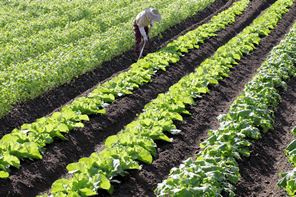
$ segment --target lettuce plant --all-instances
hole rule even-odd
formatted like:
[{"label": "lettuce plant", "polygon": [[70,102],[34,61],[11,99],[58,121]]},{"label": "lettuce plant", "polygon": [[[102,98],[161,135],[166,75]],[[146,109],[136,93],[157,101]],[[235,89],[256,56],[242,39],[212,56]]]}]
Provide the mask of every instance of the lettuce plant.
[{"label": "lettuce plant", "polygon": [[[284,81],[295,75],[296,71],[295,65],[296,61],[296,52],[295,54],[296,42],[295,36],[296,32],[296,22],[293,27],[283,41],[271,51],[267,59],[258,70],[260,71],[252,80],[245,85],[244,93],[236,99],[230,107],[229,113],[218,116],[218,120],[221,121],[219,129],[209,131],[209,138],[199,145],[205,150],[198,152],[196,162],[190,158],[183,162],[179,168],[173,168],[170,173],[169,177],[157,186],[155,193],[159,196],[221,196],[222,190],[228,192],[230,196],[235,196],[235,188],[232,184],[237,183],[240,177],[237,161],[241,159],[241,156],[249,156],[250,154],[248,147],[252,144],[244,138],[246,137],[256,139],[261,138],[260,128],[264,133],[272,128],[274,115],[273,111],[280,101],[280,97],[275,88],[282,87],[286,88],[286,84]],[[285,187],[290,195],[294,195],[296,191],[295,178],[295,169],[291,171],[280,175],[282,178],[278,183],[281,187]],[[296,142],[294,140],[286,150],[291,161],[296,160],[294,154],[296,146]],[[206,176],[202,176],[202,168],[208,169],[210,167],[213,171],[211,174]],[[214,159],[219,162],[210,164],[206,163],[209,158]],[[280,5],[283,1],[276,1],[275,7]],[[219,169],[219,171],[213,176],[214,170],[212,169]],[[226,164],[221,168],[221,161]],[[195,167],[200,164],[199,168]],[[293,132],[296,132],[294,128]]]}]

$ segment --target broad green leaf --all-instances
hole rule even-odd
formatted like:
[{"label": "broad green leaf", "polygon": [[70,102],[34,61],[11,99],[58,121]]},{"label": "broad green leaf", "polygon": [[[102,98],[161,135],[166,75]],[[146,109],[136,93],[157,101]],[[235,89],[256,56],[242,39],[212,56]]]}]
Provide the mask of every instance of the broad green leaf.
[{"label": "broad green leaf", "polygon": [[71,181],[67,179],[61,178],[63,179],[60,179],[54,182],[51,188],[51,193],[53,194],[59,192],[66,192],[68,187],[70,186],[68,186],[71,182]]},{"label": "broad green leaf", "polygon": [[87,188],[83,188],[79,190],[79,194],[83,196],[92,196],[97,194],[97,192],[90,190],[92,189]]},{"label": "broad green leaf", "polygon": [[2,158],[0,159],[9,164],[10,164],[10,165],[15,167],[19,169],[20,167],[20,161],[16,156],[12,155],[11,156],[8,152],[4,152],[3,154],[2,152]]},{"label": "broad green leaf", "polygon": [[97,188],[106,189],[104,190],[109,190],[111,186],[110,182],[109,181],[106,177],[106,176],[100,173],[98,174],[97,174],[93,177],[91,181],[94,185],[98,185],[99,187]]},{"label": "broad green leaf", "polygon": [[68,197],[80,197],[80,195],[76,192],[70,192],[68,195]]},{"label": "broad green leaf", "polygon": [[9,177],[9,173],[8,172],[0,171],[0,178],[1,178],[5,179]]},{"label": "broad green leaf", "polygon": [[286,152],[292,151],[292,150],[296,149],[296,140],[293,140],[288,146],[286,149]]},{"label": "broad green leaf", "polygon": [[237,60],[240,60],[241,58],[239,54],[235,53],[234,55],[233,53],[233,58]]},{"label": "broad green leaf", "polygon": [[72,163],[68,164],[66,167],[66,168],[68,171],[68,172],[72,174],[73,173],[86,173],[87,167],[85,162],[79,161],[80,162]]}]

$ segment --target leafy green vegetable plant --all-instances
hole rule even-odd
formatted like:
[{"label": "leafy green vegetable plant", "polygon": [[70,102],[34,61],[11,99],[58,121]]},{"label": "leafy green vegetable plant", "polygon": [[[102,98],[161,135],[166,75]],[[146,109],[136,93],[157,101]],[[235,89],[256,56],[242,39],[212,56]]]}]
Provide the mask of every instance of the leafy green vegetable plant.
[{"label": "leafy green vegetable plant", "polygon": [[[226,77],[229,70],[229,62],[235,63],[235,60],[226,56],[224,62],[228,66],[220,65],[223,69],[214,66],[217,62],[211,67],[209,64],[204,64],[193,73],[183,78],[176,84],[171,87],[169,92],[162,94],[145,106],[144,113],[140,114],[138,119],[129,124],[117,135],[108,137],[105,143],[105,148],[101,153],[92,153],[99,156],[98,160],[103,160],[110,156],[115,160],[119,159],[120,166],[127,166],[126,162],[135,165],[132,160],[136,162],[139,160],[146,163],[152,163],[152,156],[156,155],[154,139],[161,139],[171,141],[162,131],[167,131],[175,135],[180,132],[173,123],[173,120],[183,121],[181,113],[190,114],[185,108],[187,104],[194,104],[193,98],[200,97],[200,94],[209,92],[208,84],[217,84],[219,79]],[[240,154],[247,156],[250,154],[247,148],[250,144],[247,140],[243,139],[244,134],[235,131],[238,129],[252,136],[259,137],[258,131],[252,123],[260,121],[264,123],[268,120],[270,116],[264,114],[272,111],[256,110],[255,116],[244,112],[241,108],[239,113],[244,115],[245,119],[238,124],[236,120],[230,121],[225,115],[226,123],[224,124],[225,130],[213,131],[212,137],[203,144],[205,151],[200,153],[197,157],[197,161],[201,161],[195,167],[200,174],[195,176],[193,172],[190,168],[184,168],[190,173],[183,173],[188,177],[200,178],[200,185],[196,185],[192,189],[188,190],[189,180],[184,180],[184,185],[177,187],[163,185],[155,191],[164,195],[173,195],[180,196],[190,194],[198,195],[204,192],[209,195],[218,194],[224,189],[232,195],[234,195],[234,187],[229,183],[223,182],[223,180],[229,180],[232,182],[238,182],[239,176],[236,159],[241,159]],[[69,172],[79,175],[80,173],[79,167],[85,162],[89,162],[91,158],[84,158],[77,163],[69,164],[67,168]],[[138,147],[137,151],[126,157],[131,159],[126,160],[122,158],[130,147]],[[278,8],[282,2],[278,0],[278,3],[269,9],[268,13]],[[118,154],[109,154],[118,147],[123,151]],[[179,183],[178,176],[171,175],[174,180],[169,180],[174,183]],[[71,178],[69,183],[63,186],[68,188],[72,181],[76,182],[77,178]],[[258,35],[260,29],[266,21],[262,20],[262,26],[259,25],[256,31]],[[120,167],[119,172],[111,171],[117,175],[124,175]],[[249,40],[249,36],[242,36],[241,41]],[[230,41],[225,47],[231,46],[234,42]],[[116,181],[113,175],[109,182]],[[229,47],[230,54],[237,49],[234,47],[232,52]],[[257,92],[264,95],[260,88]],[[111,185],[109,191],[111,194],[113,190]],[[199,180],[191,180],[197,184]],[[59,183],[59,179],[52,187]],[[266,91],[267,98],[270,92]],[[166,186],[165,192],[161,189]],[[62,193],[69,194],[67,192],[62,191]],[[257,42],[255,38],[252,42]],[[221,56],[216,58],[221,60]],[[55,191],[54,195],[60,191]],[[241,33],[238,37],[245,34]],[[249,33],[249,28],[246,29]],[[204,62],[209,62],[209,59]],[[266,15],[260,16],[265,17]],[[192,160],[187,161],[192,162]]]},{"label": "leafy green vegetable plant", "polygon": [[[17,20],[13,23],[1,22],[5,28],[0,28],[0,64],[2,63],[0,70],[0,116],[8,113],[11,107],[19,101],[25,101],[33,98],[53,88],[70,81],[73,77],[77,77],[115,56],[119,55],[123,52],[132,48],[134,40],[132,30],[132,25],[135,15],[141,11],[145,7],[157,7],[162,14],[163,18],[160,26],[156,24],[150,36],[153,37],[173,25],[202,10],[216,0],[187,0],[179,1],[159,0],[155,1],[123,0],[103,3],[103,10],[100,3],[93,1],[83,4],[64,1],[55,5],[52,1],[43,1],[42,5],[36,5],[32,2],[23,2],[20,7],[33,11],[40,17],[32,17],[30,22],[25,19]],[[33,6],[42,7],[49,12],[44,15],[38,14],[39,10],[34,10]],[[15,18],[19,18],[17,14],[14,14]],[[7,6],[12,5],[7,2]],[[6,13],[11,13],[10,10]]]},{"label": "leafy green vegetable plant", "polygon": [[[277,185],[280,187],[285,188],[286,192],[287,190],[288,195],[295,196],[296,190],[296,182],[295,184],[296,178],[296,140],[293,140],[288,146],[285,150],[287,155],[289,159],[288,161],[292,164],[294,165],[294,169],[293,169],[290,171],[283,173],[282,173],[278,175],[282,178],[278,181]],[[295,126],[292,130],[292,132],[295,136],[296,134],[296,128]]]},{"label": "leafy green vegetable plant", "polygon": [[[258,73],[251,81],[247,83],[243,94],[236,99],[230,108],[229,113],[218,116],[218,120],[222,121],[218,130],[209,130],[210,137],[199,146],[205,150],[198,152],[196,162],[190,158],[183,162],[179,168],[173,168],[170,173],[169,177],[157,186],[155,193],[159,196],[221,196],[223,190],[229,193],[229,196],[235,196],[233,183],[237,183],[240,177],[237,160],[241,160],[241,156],[249,156],[250,154],[248,147],[251,143],[245,139],[246,137],[256,139],[261,138],[260,128],[265,132],[272,128],[274,114],[273,111],[280,101],[280,97],[275,88],[282,87],[286,88],[286,84],[284,81],[295,75],[296,71],[295,65],[296,61],[296,55],[295,51],[296,47],[296,23],[282,42],[272,50],[267,59],[262,65]],[[279,182],[279,185],[285,187],[291,196],[295,194],[295,169],[287,173],[281,174],[282,178]],[[296,146],[295,140],[288,147],[290,161],[295,160],[293,151]],[[204,175],[203,169],[212,169],[207,176]],[[208,163],[209,159],[216,162]],[[282,3],[280,0],[275,6]]]},{"label": "leafy green vegetable plant", "polygon": [[[98,113],[102,114],[106,113],[105,108],[117,98],[127,94],[132,94],[132,90],[143,84],[151,81],[151,76],[159,69],[165,70],[165,67],[172,63],[178,62],[182,53],[178,49],[177,45],[172,46],[168,44],[168,46],[155,53],[149,55],[143,59],[132,65],[130,70],[122,73],[99,86],[86,97],[81,97],[75,100],[68,106],[63,107],[61,112],[55,112],[51,117],[38,119],[35,123],[22,125],[21,130],[15,129],[12,134],[7,134],[2,138],[9,142],[3,150],[8,150],[8,147],[17,147],[22,148],[24,143],[27,142],[33,143],[42,154],[45,150],[46,144],[52,143],[54,137],[56,137],[67,140],[61,133],[67,133],[74,128],[78,127],[80,128],[84,126],[81,121],[88,121],[89,119],[87,115]],[[249,2],[249,0],[242,0],[229,9],[216,16],[214,22],[209,22],[217,27],[220,25],[224,26],[234,21],[234,17],[246,8],[246,6]],[[167,112],[163,114],[172,116],[174,118],[181,120],[182,118],[177,112],[185,113],[185,105],[181,103],[192,102],[189,98],[185,98],[182,93],[180,93],[184,98],[177,98],[181,100],[175,105],[165,107],[170,108],[175,108],[173,112]],[[160,124],[165,125],[164,129],[175,133],[179,131],[175,127],[171,128],[172,120],[161,120]],[[194,31],[196,36],[197,36],[204,31],[212,33],[219,30],[219,28],[207,29],[203,26]],[[155,134],[157,139],[170,140],[158,130]],[[7,179],[10,165],[8,165],[6,165],[5,172],[5,176],[0,176]],[[202,93],[208,92],[207,88],[202,87],[198,87],[197,90]],[[9,140],[13,137],[15,138],[16,133],[19,138],[26,139],[24,140]],[[198,43],[207,38],[205,37],[198,37]],[[17,160],[17,165],[12,165],[10,166],[19,167],[19,160]],[[193,34],[189,32],[187,36],[192,37]],[[7,151],[7,155],[8,153],[12,156],[12,152]],[[26,157],[33,159],[32,156],[28,155]],[[182,109],[177,105],[182,105]],[[42,158],[34,156],[33,158]],[[182,40],[187,34],[180,39]],[[211,79],[209,83],[213,83]],[[171,103],[175,101],[168,101]],[[164,105],[168,103],[163,103]],[[159,129],[163,127],[158,127]]]}]

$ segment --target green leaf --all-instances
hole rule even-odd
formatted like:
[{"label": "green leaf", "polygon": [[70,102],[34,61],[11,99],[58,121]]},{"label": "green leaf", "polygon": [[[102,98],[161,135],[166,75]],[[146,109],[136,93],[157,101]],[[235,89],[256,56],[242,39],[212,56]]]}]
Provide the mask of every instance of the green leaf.
[{"label": "green leaf", "polygon": [[97,192],[90,190],[92,189],[87,188],[83,188],[79,190],[80,195],[85,196],[92,196],[97,194]]},{"label": "green leaf", "polygon": [[66,197],[68,196],[64,193],[62,192],[58,192],[54,194],[54,197]]},{"label": "green leaf", "polygon": [[[201,88],[197,88],[197,91],[199,91],[194,93],[209,93],[209,89],[207,87],[203,87]],[[219,84],[215,82],[217,81],[213,82],[217,84]],[[213,81],[209,82],[212,83],[212,82]]]},{"label": "green leaf", "polygon": [[188,49],[183,47],[179,49],[181,50],[180,51],[184,53],[188,53]]},{"label": "green leaf", "polygon": [[118,136],[119,135],[111,135],[113,136],[109,136],[105,141],[105,146],[108,147],[113,145],[111,144],[114,144],[118,142],[119,141]]},{"label": "green leaf", "polygon": [[292,132],[295,136],[296,134],[296,128],[295,126],[292,130]]},{"label": "green leaf", "polygon": [[97,174],[93,177],[91,182],[95,185],[96,185],[100,186],[98,187],[102,189],[109,190],[111,186],[111,185],[109,181],[106,177],[106,176],[100,173]]},{"label": "green leaf", "polygon": [[209,79],[209,84],[219,84],[217,80],[213,79],[211,79],[210,81]]},{"label": "green leaf", "polygon": [[42,156],[39,151],[37,144],[32,142],[28,142],[29,146],[27,149],[29,154],[34,158],[38,159],[42,159]]},{"label": "green leaf", "polygon": [[16,156],[12,155],[11,156],[8,152],[4,152],[2,155],[2,160],[7,163],[10,164],[10,165],[15,167],[19,169],[20,167],[20,161]]},{"label": "green leaf", "polygon": [[179,61],[179,59],[178,58],[170,57],[169,62],[170,63],[175,63]]},{"label": "green leaf", "polygon": [[62,123],[61,124],[60,123],[56,129],[57,131],[67,133],[69,132],[69,129],[67,125]]},{"label": "green leaf", "polygon": [[62,135],[58,129],[54,129],[56,130],[52,130],[50,133],[50,136],[53,137],[57,137],[64,140],[69,140],[67,138]]},{"label": "green leaf", "polygon": [[292,150],[296,149],[296,140],[293,140],[288,146],[286,149],[286,152],[292,151]]},{"label": "green leaf", "polygon": [[9,173],[8,172],[0,171],[0,178],[1,178],[5,179],[9,177]]},{"label": "green leaf", "polygon": [[229,173],[226,173],[226,175],[230,182],[237,184],[236,183],[238,182],[239,178],[239,176],[233,175]]},{"label": "green leaf", "polygon": [[66,192],[68,187],[70,186],[68,186],[71,182],[71,181],[67,179],[61,178],[63,179],[56,180],[53,184],[51,188],[51,193],[53,194],[59,192]]},{"label": "green leaf", "polygon": [[234,55],[233,53],[233,58],[237,60],[240,60],[241,58],[239,54],[235,53]]},{"label": "green leaf", "polygon": [[70,192],[68,195],[68,197],[80,197],[80,195],[76,192]]},{"label": "green leaf", "polygon": [[66,168],[68,171],[68,172],[72,174],[77,172],[78,173],[85,173],[87,169],[86,163],[81,161],[81,159],[79,162],[71,163],[66,166]]}]

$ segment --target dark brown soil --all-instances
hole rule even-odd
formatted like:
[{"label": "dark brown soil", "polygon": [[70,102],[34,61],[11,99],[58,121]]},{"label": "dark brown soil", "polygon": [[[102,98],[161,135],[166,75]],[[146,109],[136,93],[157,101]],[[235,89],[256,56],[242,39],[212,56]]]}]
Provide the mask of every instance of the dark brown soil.
[{"label": "dark brown soil", "polygon": [[[77,160],[82,157],[88,157],[91,153],[102,149],[105,140],[108,136],[116,134],[127,124],[134,120],[137,114],[141,113],[142,108],[159,94],[167,91],[169,87],[198,67],[200,63],[213,54],[218,48],[226,43],[266,9],[273,2],[264,0],[254,0],[250,4],[244,14],[237,17],[236,22],[207,41],[197,50],[192,50],[182,58],[178,63],[170,65],[166,72],[160,71],[153,78],[153,82],[143,85],[132,94],[116,100],[108,109],[106,115],[92,115],[83,129],[75,129],[67,135],[68,141],[57,140],[48,146],[42,160],[22,160],[20,169],[13,169],[10,176],[7,180],[0,180],[0,196],[14,196],[29,197],[49,191],[50,186],[56,179],[67,176],[66,165]],[[294,5],[278,24],[268,37],[264,37],[257,48],[249,55],[243,58],[231,71],[228,78],[221,80],[219,84],[210,87],[211,92],[196,100],[196,105],[187,107],[193,116],[184,116],[184,121],[175,123],[183,132],[175,136],[169,136],[174,138],[172,143],[157,141],[158,153],[152,164],[144,164],[142,170],[135,170],[125,177],[117,177],[123,183],[115,185],[115,193],[111,196],[155,196],[153,192],[157,184],[167,177],[170,169],[175,166],[179,166],[182,161],[195,154],[199,149],[199,144],[208,137],[207,130],[212,129],[217,129],[220,123],[215,119],[219,114],[227,112],[230,105],[243,90],[245,84],[256,74],[257,70],[266,58],[268,54],[279,42],[290,29],[296,18],[296,6]],[[278,190],[275,184],[279,173],[291,168],[284,154],[284,149],[293,137],[290,131],[296,120],[296,108],[295,104],[296,90],[296,80],[294,77],[288,84],[288,92],[281,92],[282,102],[277,109],[275,129],[263,135],[262,140],[258,140],[251,148],[251,157],[243,159],[240,163],[241,179],[237,186],[237,196],[259,196],[284,195],[283,190]],[[30,123],[43,116],[47,116],[78,96],[85,95],[100,83],[121,72],[128,69],[131,64],[135,62],[136,57],[132,49],[120,56],[115,58],[92,71],[81,76],[71,83],[57,88],[31,101],[17,105],[10,114],[0,118],[0,137],[25,123]],[[212,15],[228,8],[234,0],[230,1],[224,0],[218,0],[202,12],[162,33],[163,38],[152,38],[151,48],[153,52],[164,46],[173,39],[209,21]],[[108,196],[107,192],[99,191],[99,195]]]}]

